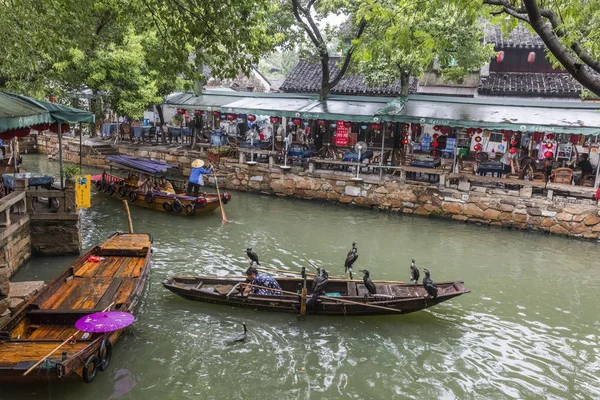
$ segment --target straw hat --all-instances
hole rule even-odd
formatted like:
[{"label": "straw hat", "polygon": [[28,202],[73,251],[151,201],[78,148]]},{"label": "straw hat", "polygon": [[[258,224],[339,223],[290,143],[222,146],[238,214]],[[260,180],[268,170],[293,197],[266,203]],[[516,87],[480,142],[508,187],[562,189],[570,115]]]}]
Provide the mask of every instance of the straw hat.
[{"label": "straw hat", "polygon": [[192,168],[200,168],[204,166],[205,164],[205,162],[204,161],[200,159],[197,159],[193,161],[191,165]]}]

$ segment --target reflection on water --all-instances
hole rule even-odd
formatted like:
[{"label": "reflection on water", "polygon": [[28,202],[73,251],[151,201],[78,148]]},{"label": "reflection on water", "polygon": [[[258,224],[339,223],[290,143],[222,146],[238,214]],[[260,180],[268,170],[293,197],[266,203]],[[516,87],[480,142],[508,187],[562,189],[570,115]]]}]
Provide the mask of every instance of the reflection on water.
[{"label": "reflection on water", "polygon": [[[89,385],[78,382],[12,387],[0,385],[0,398],[69,399],[150,399],[301,398],[305,399],[368,398],[451,399],[600,398],[599,302],[593,300],[600,287],[600,277],[594,272],[597,244],[534,234],[462,225],[443,221],[398,216],[347,207],[236,193],[226,208],[229,224],[222,225],[219,211],[206,218],[179,218],[131,206],[134,229],[154,234],[155,255],[151,275],[137,314],[137,321],[115,347],[110,368]],[[430,310],[403,316],[336,318],[309,316],[303,322],[292,316],[195,303],[180,298],[163,289],[160,282],[171,274],[242,274],[246,267],[245,248],[251,244],[266,266],[296,270],[308,257],[337,275],[343,271],[343,261],[353,239],[359,243],[358,268],[369,268],[374,279],[408,279],[408,266],[413,256],[421,267],[429,267],[434,280],[462,279],[472,292]],[[128,229],[119,199],[93,194],[92,208],[83,212],[81,224],[85,248],[98,243],[113,231]],[[15,279],[51,279],[74,258],[70,257],[32,259]],[[251,330],[246,344],[227,344],[225,339],[241,331],[244,320]]]}]

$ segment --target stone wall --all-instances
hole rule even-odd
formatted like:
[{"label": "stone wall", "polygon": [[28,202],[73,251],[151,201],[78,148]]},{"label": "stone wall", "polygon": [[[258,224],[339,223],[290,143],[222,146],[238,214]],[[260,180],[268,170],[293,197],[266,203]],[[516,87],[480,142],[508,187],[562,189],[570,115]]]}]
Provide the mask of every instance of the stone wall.
[{"label": "stone wall", "polygon": [[79,254],[81,245],[81,238],[79,228],[79,213],[73,214],[58,214],[32,215],[30,223],[31,237],[31,251],[33,255],[44,256],[52,255]]},{"label": "stone wall", "polygon": [[[99,146],[93,146],[85,145],[81,146],[82,158],[82,165],[85,165],[103,168],[108,166],[106,158],[107,153],[103,152],[104,148],[110,148],[109,143]],[[39,153],[47,153],[48,157],[55,160],[59,160],[58,149],[58,137],[50,135],[39,135],[37,138],[37,149]],[[63,161],[72,163],[79,164],[80,160],[80,147],[79,138],[67,138],[63,137]]]}]

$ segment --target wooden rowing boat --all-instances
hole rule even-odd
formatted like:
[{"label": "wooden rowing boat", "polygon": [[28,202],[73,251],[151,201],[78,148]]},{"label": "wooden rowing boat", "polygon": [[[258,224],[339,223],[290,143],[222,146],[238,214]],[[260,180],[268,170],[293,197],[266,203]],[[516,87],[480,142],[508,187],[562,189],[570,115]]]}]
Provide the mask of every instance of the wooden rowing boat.
[{"label": "wooden rowing boat", "polygon": [[[127,234],[115,233],[100,245],[94,247],[78,259],[40,292],[24,304],[4,327],[0,327],[0,381],[11,382],[22,380],[42,380],[82,376],[87,383],[93,381],[97,371],[107,369],[112,346],[123,330],[91,334],[77,331],[74,325],[77,320],[86,315],[105,310],[110,306],[111,310],[130,312],[134,311],[149,273],[152,251],[152,237],[148,234]],[[73,339],[52,355],[48,357],[48,353],[74,334]],[[45,362],[26,376],[22,375],[38,361],[47,357]]]},{"label": "wooden rowing boat", "polygon": [[[405,314],[428,308],[470,291],[466,289],[462,281],[438,283],[438,295],[435,299],[428,297],[422,285],[398,283],[377,284],[377,295],[369,295],[364,283],[343,279],[329,279],[325,296],[319,296],[314,306],[307,309],[308,314],[336,316],[398,314]],[[296,292],[274,296],[253,294],[245,295],[234,289],[237,284],[243,285],[246,278],[222,278],[211,276],[173,276],[162,282],[165,288],[186,299],[203,302],[271,311],[299,314],[301,305],[300,301],[303,279],[299,278],[278,277],[277,280],[284,292]],[[308,284],[308,296],[313,295]]]}]

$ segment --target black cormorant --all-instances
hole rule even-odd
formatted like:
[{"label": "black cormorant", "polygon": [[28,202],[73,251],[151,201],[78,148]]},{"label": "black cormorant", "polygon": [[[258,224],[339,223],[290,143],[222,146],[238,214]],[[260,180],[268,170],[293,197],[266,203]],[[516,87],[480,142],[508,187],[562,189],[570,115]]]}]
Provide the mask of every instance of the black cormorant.
[{"label": "black cormorant", "polygon": [[242,342],[246,341],[247,337],[247,328],[245,323],[243,323],[243,325],[244,331],[241,333],[226,340],[229,343]]},{"label": "black cormorant", "polygon": [[324,269],[323,269],[320,275],[315,276],[313,280],[312,286],[313,292],[313,296],[317,295],[317,296],[322,292],[323,292],[328,282],[328,272]]},{"label": "black cormorant", "polygon": [[347,271],[352,268],[352,266],[357,259],[358,255],[356,246],[356,242],[352,242],[352,248],[349,252],[345,261],[345,272],[349,272]]},{"label": "black cormorant", "polygon": [[410,266],[410,279],[412,283],[417,284],[419,279],[420,275],[419,271],[415,264],[415,259],[412,259],[412,262]]},{"label": "black cormorant", "polygon": [[423,286],[427,292],[429,296],[433,298],[433,299],[437,298],[438,292],[437,286],[435,282],[432,281],[430,277],[430,273],[427,269],[423,269],[425,276],[423,279]]},{"label": "black cormorant", "polygon": [[251,267],[256,261],[257,265],[259,265],[260,267],[260,263],[258,257],[256,253],[252,251],[252,247],[248,247],[246,251],[246,253],[251,262],[250,263]]},{"label": "black cormorant", "polygon": [[368,270],[361,270],[360,273],[361,271],[364,275],[363,280],[365,286],[370,294],[373,295],[377,293],[376,285],[374,284],[370,278],[370,274]]}]

